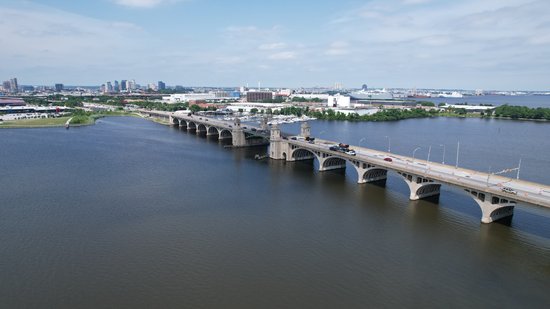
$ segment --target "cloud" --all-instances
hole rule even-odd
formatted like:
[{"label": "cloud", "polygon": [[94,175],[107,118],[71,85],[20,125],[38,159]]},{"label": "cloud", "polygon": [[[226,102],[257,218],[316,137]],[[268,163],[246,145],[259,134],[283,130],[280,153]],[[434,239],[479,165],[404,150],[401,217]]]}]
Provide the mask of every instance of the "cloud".
[{"label": "cloud", "polygon": [[116,4],[129,7],[140,8],[151,8],[167,3],[172,3],[182,1],[180,0],[113,0]]},{"label": "cloud", "polygon": [[280,42],[276,43],[273,43],[263,44],[258,47],[259,50],[274,50],[286,48],[287,44]]},{"label": "cloud", "polygon": [[337,41],[332,43],[331,43],[329,47],[325,52],[326,55],[333,56],[337,56],[346,55],[350,53],[350,48],[349,43],[348,43],[344,41]]},{"label": "cloud", "polygon": [[295,52],[287,51],[283,51],[285,52],[280,52],[272,54],[268,56],[268,59],[275,60],[288,60],[296,58],[296,54]]}]

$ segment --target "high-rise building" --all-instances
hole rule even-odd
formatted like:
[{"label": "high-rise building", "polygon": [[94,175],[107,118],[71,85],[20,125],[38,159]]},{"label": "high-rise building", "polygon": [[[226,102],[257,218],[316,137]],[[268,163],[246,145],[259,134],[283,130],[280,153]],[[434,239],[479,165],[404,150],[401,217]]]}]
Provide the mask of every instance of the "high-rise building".
[{"label": "high-rise building", "polygon": [[157,85],[156,85],[153,83],[149,83],[147,87],[148,90],[151,90],[156,91],[157,89]]},{"label": "high-rise building", "polygon": [[10,82],[11,92],[15,93],[18,92],[18,85],[17,78],[14,78],[10,79]]},{"label": "high-rise building", "polygon": [[159,92],[161,90],[165,90],[166,88],[166,86],[164,82],[162,81],[158,81],[158,88]]},{"label": "high-rise building", "polygon": [[56,92],[60,92],[63,91],[64,87],[64,85],[60,83],[58,83],[54,85],[55,90]]},{"label": "high-rise building", "polygon": [[118,81],[116,79],[114,82],[114,92],[118,93],[119,91],[120,93],[120,86]]},{"label": "high-rise building", "polygon": [[130,91],[130,92],[136,89],[136,84],[135,80],[131,79],[133,80],[128,81],[128,91]]},{"label": "high-rise building", "polygon": [[10,81],[4,81],[2,85],[4,93],[5,92],[10,92],[11,90],[11,86]]},{"label": "high-rise building", "polygon": [[111,82],[109,81],[107,82],[106,83],[106,92],[111,93],[113,92],[113,87]]},{"label": "high-rise building", "polygon": [[128,81],[126,80],[121,80],[120,89],[122,92],[126,92],[128,89]]}]

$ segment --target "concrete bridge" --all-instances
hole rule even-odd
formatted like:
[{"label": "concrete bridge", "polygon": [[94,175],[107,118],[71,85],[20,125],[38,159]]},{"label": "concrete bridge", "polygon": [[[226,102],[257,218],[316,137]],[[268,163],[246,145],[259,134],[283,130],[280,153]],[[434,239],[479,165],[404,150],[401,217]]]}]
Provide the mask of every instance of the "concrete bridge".
[{"label": "concrete bridge", "polygon": [[198,135],[217,136],[219,140],[231,139],[233,147],[242,147],[260,145],[267,145],[269,142],[269,132],[267,122],[264,118],[260,126],[254,126],[247,124],[243,126],[237,117],[233,122],[216,119],[200,115],[193,114],[189,111],[183,111],[169,112],[141,110],[138,112],[157,118],[162,119],[171,125],[178,126],[189,131],[195,132]]},{"label": "concrete bridge", "polygon": [[514,208],[518,202],[533,205],[550,208],[550,187],[542,184],[507,178],[500,176],[412,158],[366,148],[354,146],[349,146],[357,153],[353,155],[328,149],[339,143],[332,141],[315,139],[314,142],[305,140],[310,134],[310,128],[305,122],[301,128],[300,136],[290,138],[282,135],[278,127],[272,127],[270,131],[270,145],[269,154],[270,158],[277,160],[295,161],[312,159],[318,161],[319,171],[325,171],[337,169],[345,169],[348,162],[356,170],[358,177],[357,183],[385,181],[389,171],[396,173],[403,179],[410,189],[410,201],[439,195],[441,184],[449,185],[463,189],[479,206],[482,212],[481,222],[486,223],[512,216]]},{"label": "concrete bridge", "polygon": [[316,139],[310,142],[305,139],[310,136],[310,126],[306,123],[302,124],[300,135],[295,137],[285,134],[276,126],[269,128],[265,119],[260,126],[242,125],[238,119],[231,122],[193,114],[188,111],[168,112],[140,110],[142,114],[161,119],[172,125],[209,136],[217,136],[219,140],[232,139],[233,147],[243,147],[269,143],[269,158],[277,160],[295,161],[306,160],[317,160],[320,171],[343,169],[350,165],[356,170],[358,176],[357,183],[365,183],[386,180],[388,172],[393,172],[400,176],[408,186],[410,191],[409,200],[416,200],[439,195],[441,185],[448,185],[463,189],[480,207],[482,214],[481,222],[488,223],[512,216],[514,208],[518,203],[550,208],[550,186],[481,172],[412,158],[357,146],[350,146],[356,151],[355,155],[329,150],[338,142]]}]

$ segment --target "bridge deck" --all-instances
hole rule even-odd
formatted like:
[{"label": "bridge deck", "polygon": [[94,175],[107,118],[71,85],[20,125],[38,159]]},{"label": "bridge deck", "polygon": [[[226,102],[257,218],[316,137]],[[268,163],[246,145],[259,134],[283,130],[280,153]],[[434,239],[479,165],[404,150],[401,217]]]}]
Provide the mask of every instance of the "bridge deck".
[{"label": "bridge deck", "polygon": [[[471,190],[490,193],[513,200],[550,208],[550,186],[532,182],[504,177],[468,169],[417,159],[409,157],[357,146],[349,146],[357,152],[355,156],[349,155],[336,151],[329,150],[329,147],[339,143],[333,141],[316,139],[314,143],[298,140],[288,139],[289,143],[304,149],[321,151],[350,160],[354,160],[367,163],[394,171],[413,174],[431,179],[440,183],[449,184]],[[517,194],[510,193],[502,191],[502,187],[508,187],[517,191]],[[391,162],[385,161],[384,158],[391,158]]]}]

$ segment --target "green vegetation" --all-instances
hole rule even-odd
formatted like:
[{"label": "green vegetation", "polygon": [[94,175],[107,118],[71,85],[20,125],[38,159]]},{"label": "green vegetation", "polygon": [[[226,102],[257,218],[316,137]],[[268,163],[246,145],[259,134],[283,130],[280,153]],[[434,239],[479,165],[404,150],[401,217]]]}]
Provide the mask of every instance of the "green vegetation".
[{"label": "green vegetation", "polygon": [[295,115],[299,117],[305,115],[319,119],[326,120],[336,120],[359,121],[392,121],[413,118],[421,118],[437,116],[439,112],[435,111],[427,111],[419,108],[410,110],[390,109],[383,110],[371,115],[360,115],[356,113],[346,114],[329,109],[321,112],[315,111],[310,111],[309,108],[291,107],[280,109],[279,114],[286,115]]},{"label": "green vegetation", "polygon": [[546,120],[550,120],[550,108],[530,108],[523,106],[517,106],[503,105],[495,108],[494,113],[495,117],[502,117],[516,119],[523,119]]},{"label": "green vegetation", "polygon": [[305,99],[307,98],[301,97],[295,97],[297,96],[293,97],[291,101],[294,102],[324,102],[324,100],[317,98]]}]

